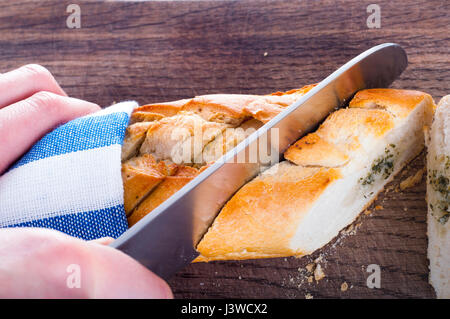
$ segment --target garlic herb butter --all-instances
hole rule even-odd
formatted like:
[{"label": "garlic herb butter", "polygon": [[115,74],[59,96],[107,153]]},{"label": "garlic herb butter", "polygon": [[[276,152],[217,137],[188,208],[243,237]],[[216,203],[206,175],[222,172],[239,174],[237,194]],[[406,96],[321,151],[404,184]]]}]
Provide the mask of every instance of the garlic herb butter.
[{"label": "garlic herb butter", "polygon": [[359,181],[362,185],[372,185],[380,176],[386,180],[392,173],[394,168],[394,150],[396,146],[394,144],[390,144],[389,146],[385,148],[385,155],[381,156],[373,161],[370,171],[365,178],[360,178]]},{"label": "garlic herb butter", "polygon": [[432,215],[437,219],[437,221],[443,225],[446,224],[450,217],[449,207],[450,205],[450,200],[449,196],[450,188],[450,181],[447,174],[450,167],[450,156],[446,156],[438,159],[436,156],[435,160],[441,161],[445,161],[444,170],[429,170],[428,173],[429,184],[437,194],[435,199],[432,202],[430,201],[429,205],[432,211]]}]

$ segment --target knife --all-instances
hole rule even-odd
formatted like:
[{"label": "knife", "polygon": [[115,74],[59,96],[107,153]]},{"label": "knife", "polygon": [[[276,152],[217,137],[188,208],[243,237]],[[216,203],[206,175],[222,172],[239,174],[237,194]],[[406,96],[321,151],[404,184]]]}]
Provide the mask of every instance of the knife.
[{"label": "knife", "polygon": [[[238,189],[260,172],[262,168],[277,161],[287,148],[302,136],[313,129],[333,111],[342,106],[358,91],[365,88],[388,87],[403,71],[407,65],[407,57],[405,52],[398,44],[386,43],[374,47],[362,53],[345,64],[330,75],[267,123],[214,163],[167,200],[114,241],[111,245],[132,257],[161,277],[167,279],[199,256],[195,248],[212,223],[215,217],[226,202]],[[270,164],[266,161],[270,157]]]}]

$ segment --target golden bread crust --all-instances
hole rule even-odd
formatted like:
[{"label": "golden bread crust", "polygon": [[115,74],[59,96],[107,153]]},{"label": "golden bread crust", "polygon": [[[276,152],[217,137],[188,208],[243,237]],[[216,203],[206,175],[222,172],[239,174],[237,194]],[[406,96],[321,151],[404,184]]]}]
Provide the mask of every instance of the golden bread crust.
[{"label": "golden bread crust", "polygon": [[164,117],[162,114],[149,112],[138,111],[134,111],[131,115],[129,124],[132,124],[140,122],[150,122],[157,121],[163,118]]},{"label": "golden bread crust", "polygon": [[271,95],[276,95],[280,96],[282,95],[297,94],[304,95],[317,85],[318,84],[310,84],[312,85],[307,85],[299,89],[294,89],[284,92],[280,92],[280,91],[269,94]]},{"label": "golden bread crust", "polygon": [[171,176],[166,176],[158,183],[150,194],[150,195],[145,198],[132,213],[128,218],[128,222],[130,227],[136,223],[166,200],[199,174],[199,170],[192,167],[184,166],[177,166],[176,173]]},{"label": "golden bread crust", "polygon": [[427,99],[432,100],[431,96],[423,92],[411,90],[389,89],[379,88],[381,89],[370,89],[359,91],[351,101],[349,104],[349,108],[375,108],[384,109],[399,117],[406,117],[422,100]]},{"label": "golden bread crust", "polygon": [[137,112],[147,112],[159,114],[164,117],[173,116],[177,114],[178,112],[182,110],[183,105],[184,105],[190,101],[192,99],[184,99],[180,100],[169,102],[150,104],[144,105],[139,107],[134,110],[135,114]]},{"label": "golden bread crust", "polygon": [[284,158],[297,165],[304,166],[338,167],[343,165],[348,162],[349,158],[345,153],[341,151],[332,144],[327,142],[315,133],[311,133],[298,141],[290,147],[288,149],[284,154]]},{"label": "golden bread crust", "polygon": [[126,214],[129,215],[131,212],[139,203],[146,196],[160,183],[163,181],[166,176],[174,174],[176,168],[174,164],[167,164],[164,162],[157,163],[153,157],[149,155],[144,155],[125,162],[122,166],[122,177],[124,189],[124,206]]},{"label": "golden bread crust", "polygon": [[[338,169],[332,169],[299,167],[285,162],[280,164],[275,174],[263,174],[245,185],[237,192],[223,208],[210,229],[196,248],[202,256],[195,261],[217,260],[233,258],[256,258],[296,255],[302,252],[289,250],[289,240],[294,234],[298,224],[313,203],[328,186],[341,176]],[[291,203],[283,208],[279,203]]]},{"label": "golden bread crust", "polygon": [[300,89],[291,90],[286,92],[277,92],[270,95],[262,96],[257,100],[245,106],[244,110],[251,116],[256,119],[264,123],[266,123],[277,115],[294,102],[298,100],[298,98],[305,94],[314,87],[314,85],[310,85],[304,87]]},{"label": "golden bread crust", "polygon": [[258,100],[259,96],[253,95],[223,94],[213,94],[211,95],[207,95],[195,97],[183,106],[183,111],[193,112],[201,116],[208,121],[230,124],[237,127],[248,115],[245,111],[245,106],[256,100]]}]

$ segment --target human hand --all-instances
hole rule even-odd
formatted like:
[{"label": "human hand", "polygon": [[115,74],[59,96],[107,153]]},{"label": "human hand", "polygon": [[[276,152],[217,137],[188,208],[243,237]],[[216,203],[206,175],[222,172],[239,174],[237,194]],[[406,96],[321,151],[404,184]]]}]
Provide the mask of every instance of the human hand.
[{"label": "human hand", "polygon": [[30,64],[0,75],[0,175],[4,171],[44,135],[57,126],[76,118],[101,109],[98,105],[85,101],[68,97],[48,70],[41,66]]},{"label": "human hand", "polygon": [[[165,282],[130,257],[115,249],[105,245],[109,240],[88,242],[74,238],[53,230],[34,228],[9,228],[0,230],[0,298],[172,298],[171,290]],[[79,281],[73,280],[79,274]]]},{"label": "human hand", "polygon": [[[105,245],[108,241],[87,242],[67,236],[59,232],[51,230],[31,228],[23,229],[0,229],[0,297],[21,298],[58,298],[69,297],[119,298],[123,297],[136,298],[171,298],[172,294],[167,284],[161,279],[134,260],[121,252]],[[28,65],[0,75],[0,175],[15,161],[44,135],[55,127],[80,116],[99,110],[99,105],[68,97],[58,84],[49,71],[38,65]],[[81,275],[80,288],[69,288],[67,281],[69,274],[66,269],[70,265],[78,265]]]}]

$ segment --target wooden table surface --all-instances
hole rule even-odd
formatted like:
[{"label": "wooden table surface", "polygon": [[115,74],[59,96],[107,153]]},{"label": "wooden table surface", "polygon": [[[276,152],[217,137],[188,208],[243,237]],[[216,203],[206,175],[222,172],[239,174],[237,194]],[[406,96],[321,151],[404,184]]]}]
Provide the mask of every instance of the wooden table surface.
[{"label": "wooden table surface", "polygon": [[[408,68],[392,87],[423,90],[433,95],[436,101],[449,92],[450,58],[449,2],[445,0],[417,1],[376,1],[381,10],[381,29],[368,29],[366,22],[368,15],[366,8],[372,1],[185,1],[155,2],[75,1],[81,7],[81,29],[69,29],[66,25],[68,1],[18,1],[0,1],[0,73],[28,63],[39,63],[50,69],[62,86],[70,95],[106,106],[116,101],[132,99],[144,103],[164,101],[211,93],[267,93],[294,88],[319,81],[349,59],[371,46],[385,42],[397,42],[406,49],[410,62]],[[428,283],[425,187],[423,179],[417,186],[399,192],[392,190],[382,194],[370,209],[371,214],[363,214],[351,234],[340,237],[313,255],[299,259],[293,258],[220,262],[189,265],[169,282],[178,298],[226,298],[230,297],[295,298],[384,298],[435,297]],[[325,279],[308,283],[304,267],[318,256],[322,256],[321,264],[326,275]],[[370,289],[366,284],[369,264],[378,264],[381,270],[381,287]],[[394,189],[405,178],[423,167],[423,153],[392,183]],[[341,292],[341,285],[345,281],[350,288]]]}]

